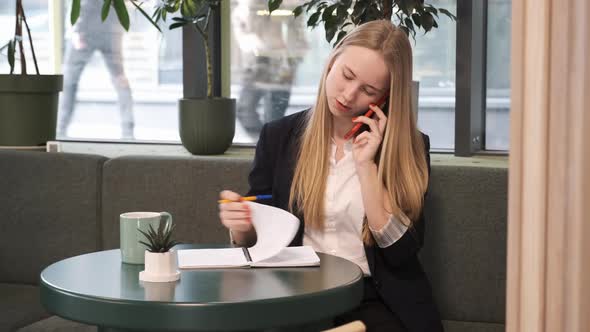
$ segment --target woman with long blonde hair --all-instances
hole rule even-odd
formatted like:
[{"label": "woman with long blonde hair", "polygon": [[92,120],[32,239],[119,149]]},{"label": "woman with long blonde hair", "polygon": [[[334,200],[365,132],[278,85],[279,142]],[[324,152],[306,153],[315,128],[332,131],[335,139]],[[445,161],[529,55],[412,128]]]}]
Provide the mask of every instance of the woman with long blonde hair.
[{"label": "woman with long blonde hair", "polygon": [[[443,331],[441,321],[431,293],[430,285],[421,267],[417,254],[423,243],[425,221],[422,213],[430,172],[429,139],[416,128],[416,118],[411,106],[412,62],[411,46],[406,34],[389,21],[381,20],[366,23],[349,32],[331,52],[321,79],[314,108],[266,124],[263,128],[257,145],[253,168],[249,176],[250,190],[247,195],[272,194],[272,205],[292,212],[302,220],[302,225],[291,245],[310,245],[317,251],[340,256],[358,264],[365,276],[363,301],[358,308],[335,318],[336,325],[359,319],[363,321],[370,331]],[[220,193],[220,198],[235,201],[220,205],[220,220],[229,229],[235,244],[251,247],[256,241],[256,233],[251,223],[247,204],[240,202],[240,194],[226,190]],[[365,127],[350,138],[348,134],[357,123]],[[374,113],[375,117],[363,116],[369,107]],[[375,105],[384,98],[388,101],[383,105]]]}]

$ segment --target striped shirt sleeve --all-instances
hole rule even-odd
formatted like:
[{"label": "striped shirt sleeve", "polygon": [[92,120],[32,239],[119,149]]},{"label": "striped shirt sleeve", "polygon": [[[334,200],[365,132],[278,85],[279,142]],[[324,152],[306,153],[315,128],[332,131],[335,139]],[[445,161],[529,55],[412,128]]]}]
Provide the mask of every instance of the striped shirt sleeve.
[{"label": "striped shirt sleeve", "polygon": [[393,244],[401,238],[405,233],[408,229],[408,225],[410,224],[409,219],[403,213],[399,218],[394,216],[390,214],[387,222],[380,230],[376,230],[369,226],[369,228],[376,242],[380,248],[385,248]]}]

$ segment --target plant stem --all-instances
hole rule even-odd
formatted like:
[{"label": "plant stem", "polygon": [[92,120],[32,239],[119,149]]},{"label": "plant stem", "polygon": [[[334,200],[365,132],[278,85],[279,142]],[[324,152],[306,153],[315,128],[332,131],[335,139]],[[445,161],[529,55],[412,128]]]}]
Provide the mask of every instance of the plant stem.
[{"label": "plant stem", "polygon": [[202,38],[204,42],[205,51],[206,55],[206,61],[207,73],[206,71],[207,79],[207,98],[212,98],[213,94],[212,93],[212,80],[213,76],[211,60],[210,58],[211,54],[208,41],[208,26],[211,10],[212,9],[208,9],[206,18],[204,28],[200,27],[196,21],[192,26],[199,33]]},{"label": "plant stem", "polygon": [[207,72],[207,96],[208,98],[212,98],[212,66],[210,60],[210,49],[207,41],[205,41],[206,60]]},{"label": "plant stem", "polygon": [[24,10],[21,6],[21,12],[23,21],[27,30],[28,37],[32,53],[34,63],[36,71],[36,74],[39,75],[39,70],[35,52],[34,49],[32,38],[31,34],[30,29],[26,20],[26,17],[24,13]]},{"label": "plant stem", "polygon": [[384,19],[391,21],[392,13],[392,8],[393,4],[392,1],[394,0],[383,0],[382,3],[383,9],[382,7]]},{"label": "plant stem", "polygon": [[[206,60],[207,72],[207,96],[208,98],[212,98],[212,86],[213,76],[211,60],[211,54],[208,42],[208,37],[205,41]],[[212,11],[210,6],[207,11],[207,16],[205,21],[204,30],[208,32],[209,26],[209,22],[211,13]]]},{"label": "plant stem", "polygon": [[20,56],[21,64],[21,74],[27,74],[26,67],[26,62],[23,44],[22,43],[22,14],[23,10],[22,5],[22,0],[17,0],[16,11],[16,21],[15,38],[18,43],[19,47]]}]

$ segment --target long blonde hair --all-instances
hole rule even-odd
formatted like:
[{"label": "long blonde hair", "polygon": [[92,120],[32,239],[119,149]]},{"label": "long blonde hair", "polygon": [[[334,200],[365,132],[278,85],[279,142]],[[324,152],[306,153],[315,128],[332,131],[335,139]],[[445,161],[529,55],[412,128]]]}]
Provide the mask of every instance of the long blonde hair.
[{"label": "long blonde hair", "polygon": [[[336,58],[349,46],[359,46],[379,52],[383,57],[390,73],[389,107],[387,113],[388,119],[380,149],[375,158],[378,165],[378,177],[384,188],[389,202],[385,210],[410,224],[419,217],[423,204],[423,197],[428,185],[428,171],[423,140],[416,126],[416,118],[411,109],[412,73],[412,50],[407,35],[389,21],[379,20],[362,24],[347,34],[333,50],[323,72],[315,106],[306,119],[290,193],[289,208],[303,214],[306,227],[322,228],[324,220],[324,199],[329,169],[329,155],[333,128],[327,99],[325,82],[329,71]],[[374,243],[365,216],[362,239],[365,244],[369,245]]]}]

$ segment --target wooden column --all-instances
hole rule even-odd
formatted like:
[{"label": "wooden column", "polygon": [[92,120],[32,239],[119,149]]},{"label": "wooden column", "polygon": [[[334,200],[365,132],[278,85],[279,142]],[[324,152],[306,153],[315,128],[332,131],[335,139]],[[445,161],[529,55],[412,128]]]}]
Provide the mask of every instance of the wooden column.
[{"label": "wooden column", "polygon": [[509,194],[507,310],[507,332],[534,331],[590,331],[590,143],[590,22],[590,3],[586,0],[520,0],[512,2],[512,89]]}]

